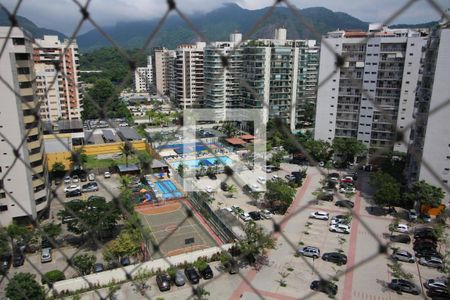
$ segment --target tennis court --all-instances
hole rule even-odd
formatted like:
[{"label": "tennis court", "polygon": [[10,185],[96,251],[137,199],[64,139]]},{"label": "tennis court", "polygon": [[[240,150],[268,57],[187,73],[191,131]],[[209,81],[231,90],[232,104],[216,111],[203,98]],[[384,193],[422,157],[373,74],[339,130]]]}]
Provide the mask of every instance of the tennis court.
[{"label": "tennis court", "polygon": [[148,249],[152,258],[157,258],[162,257],[161,252],[165,256],[170,256],[216,246],[220,241],[217,237],[213,238],[206,228],[207,224],[200,224],[198,218],[198,213],[194,211],[194,216],[189,219],[186,209],[190,210],[181,200],[179,201],[169,201],[165,204],[157,207],[149,206],[142,206],[136,209],[142,221],[142,225],[147,225],[151,230],[154,241],[159,247],[161,253],[154,253],[152,245],[148,245]]}]

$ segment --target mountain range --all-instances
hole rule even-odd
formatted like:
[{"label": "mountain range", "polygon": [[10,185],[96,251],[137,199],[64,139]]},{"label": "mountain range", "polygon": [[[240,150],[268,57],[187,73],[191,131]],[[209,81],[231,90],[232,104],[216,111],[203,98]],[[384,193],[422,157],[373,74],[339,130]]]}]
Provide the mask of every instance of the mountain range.
[{"label": "mountain range", "polygon": [[[237,31],[245,34],[251,31],[251,35],[246,38],[272,38],[276,27],[284,26],[287,30],[288,38],[295,39],[303,38],[312,39],[320,39],[321,34],[338,29],[357,29],[366,30],[369,23],[342,12],[335,12],[323,7],[314,7],[298,10],[303,19],[316,30],[312,33],[291,10],[285,7],[276,7],[271,15],[260,24],[255,31],[251,29],[270,9],[269,7],[255,10],[250,10],[242,8],[236,4],[226,4],[221,7],[208,13],[188,16],[194,26],[208,41],[227,40],[230,33]],[[159,19],[145,21],[119,22],[113,26],[102,27],[104,31],[119,45],[126,48],[142,47],[148,36],[158,24]],[[166,21],[154,38],[149,47],[163,46],[174,49],[178,44],[195,42],[200,40],[199,36],[178,15],[172,14]],[[88,51],[111,45],[98,30],[94,29],[77,36],[77,41],[81,51]],[[40,37],[45,34],[57,35],[62,38],[66,35],[54,30],[39,27],[28,19],[18,16],[18,21],[21,26],[28,30],[36,37]],[[0,26],[9,25],[10,21],[4,12],[0,12]],[[430,23],[402,25],[409,27],[431,27],[438,22],[428,22]]]}]

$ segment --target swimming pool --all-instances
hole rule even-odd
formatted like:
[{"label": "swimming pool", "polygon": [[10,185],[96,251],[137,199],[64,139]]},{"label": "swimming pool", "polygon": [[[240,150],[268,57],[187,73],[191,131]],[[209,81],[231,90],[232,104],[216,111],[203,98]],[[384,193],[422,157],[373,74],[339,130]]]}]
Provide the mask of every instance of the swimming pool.
[{"label": "swimming pool", "polygon": [[178,198],[182,196],[183,195],[177,188],[173,182],[169,180],[165,180],[163,181],[159,181],[155,182],[155,185],[157,189],[161,192],[163,199],[169,199]]},{"label": "swimming pool", "polygon": [[194,169],[199,168],[200,162],[204,162],[203,163],[206,168],[211,166],[215,166],[216,161],[219,161],[219,166],[231,165],[234,161],[232,159],[226,156],[221,156],[219,157],[202,158],[191,160],[180,161],[172,162],[171,164],[174,169],[177,169],[180,164],[181,163],[182,163],[189,168]]}]

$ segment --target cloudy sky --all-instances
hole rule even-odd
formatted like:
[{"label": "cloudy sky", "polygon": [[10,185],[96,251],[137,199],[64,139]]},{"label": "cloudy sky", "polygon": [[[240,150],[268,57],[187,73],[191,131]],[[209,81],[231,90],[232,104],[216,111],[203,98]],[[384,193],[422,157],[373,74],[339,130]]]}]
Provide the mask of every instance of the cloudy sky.
[{"label": "cloudy sky", "polygon": [[[118,22],[124,21],[152,19],[160,17],[167,8],[166,0],[92,0],[89,9],[91,15],[99,25],[104,26],[113,25]],[[23,0],[18,13],[30,19],[39,26],[58,30],[67,34],[71,33],[81,17],[79,10],[74,1],[84,4],[86,0]],[[332,10],[345,12],[364,21],[377,22],[383,21],[399,8],[409,1],[405,0],[291,0],[291,3],[300,8],[304,8],[316,6],[323,6]],[[178,7],[187,14],[205,13],[219,7],[224,3],[233,2],[247,9],[258,9],[271,5],[275,0],[176,0]],[[426,0],[418,0],[398,17],[394,23],[420,23],[439,19],[440,15],[430,6]],[[17,0],[1,0],[2,4],[11,10],[15,7]],[[443,7],[450,8],[450,0],[433,0]],[[93,26],[86,25],[82,27],[82,32],[89,30]]]}]

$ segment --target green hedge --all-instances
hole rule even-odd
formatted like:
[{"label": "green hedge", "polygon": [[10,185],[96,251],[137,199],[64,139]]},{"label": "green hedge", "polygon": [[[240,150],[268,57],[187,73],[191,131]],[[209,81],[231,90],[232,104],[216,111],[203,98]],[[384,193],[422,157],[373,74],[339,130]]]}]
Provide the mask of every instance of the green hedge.
[{"label": "green hedge", "polygon": [[62,271],[58,270],[53,270],[44,274],[44,275],[41,280],[42,284],[45,284],[52,283],[66,279],[64,274]]}]

